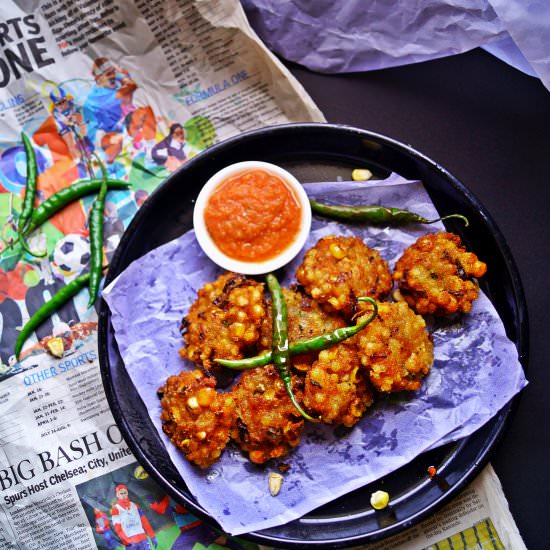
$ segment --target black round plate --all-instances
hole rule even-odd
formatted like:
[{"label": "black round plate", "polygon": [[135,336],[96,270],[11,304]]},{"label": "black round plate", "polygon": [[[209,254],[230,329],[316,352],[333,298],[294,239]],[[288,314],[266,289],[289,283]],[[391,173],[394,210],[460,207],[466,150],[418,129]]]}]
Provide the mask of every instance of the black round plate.
[{"label": "black round plate", "polygon": [[[336,181],[337,176],[349,178],[352,168],[368,167],[380,178],[394,171],[407,179],[421,179],[441,215],[459,212],[469,217],[470,225],[466,228],[448,219],[447,229],[461,235],[467,247],[481,257],[489,260],[491,268],[483,279],[482,287],[495,306],[505,326],[508,337],[516,344],[523,367],[527,364],[528,336],[527,315],[523,290],[515,264],[503,236],[484,208],[466,187],[439,165],[410,147],[383,136],[359,129],[325,124],[290,124],[253,131],[225,141],[196,156],[170,177],[147,199],[124,234],[112,260],[107,278],[107,285],[133,261],[192,227],[193,202],[201,187],[215,172],[229,164],[247,160],[261,160],[281,165],[292,172],[301,182]],[[292,548],[340,548],[381,539],[398,532],[429,516],[466,486],[487,462],[511,415],[514,403],[510,403],[495,417],[470,437],[424,454],[384,479],[346,495],[288,524],[248,534],[244,537],[270,546]],[[116,345],[108,307],[102,302],[99,318],[99,354],[104,386],[114,416],[129,446],[142,465],[167,493],[200,516],[207,517],[206,511],[198,505],[170,460],[141,400],[126,371]],[[392,497],[391,506],[381,512],[375,512],[369,505],[370,493],[383,486]],[[433,464],[440,473],[435,480],[429,480],[426,469]]]}]

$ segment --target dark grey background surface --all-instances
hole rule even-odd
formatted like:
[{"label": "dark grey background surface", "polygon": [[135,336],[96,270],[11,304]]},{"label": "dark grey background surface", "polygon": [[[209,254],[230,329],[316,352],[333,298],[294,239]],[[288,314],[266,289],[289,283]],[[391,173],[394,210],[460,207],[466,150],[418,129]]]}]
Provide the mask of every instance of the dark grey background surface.
[{"label": "dark grey background surface", "polygon": [[550,500],[550,401],[547,397],[550,384],[550,236],[550,93],[539,80],[525,75],[481,50],[419,64],[365,73],[342,75],[322,75],[285,62],[324,114],[328,122],[351,125],[386,135],[411,145],[449,170],[471,190],[488,210],[507,240],[520,272],[526,295],[530,326],[530,354],[527,374],[530,384],[523,393],[510,426],[491,461],[501,481],[513,515],[529,549],[547,548],[550,535],[548,512]]}]

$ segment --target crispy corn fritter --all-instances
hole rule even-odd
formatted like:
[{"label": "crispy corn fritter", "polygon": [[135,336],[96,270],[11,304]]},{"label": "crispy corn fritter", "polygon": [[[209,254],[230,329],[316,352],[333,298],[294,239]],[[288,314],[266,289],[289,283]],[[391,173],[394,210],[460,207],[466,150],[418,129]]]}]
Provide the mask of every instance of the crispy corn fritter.
[{"label": "crispy corn fritter", "polygon": [[[322,335],[346,325],[345,321],[337,314],[325,311],[318,303],[309,296],[296,288],[289,289],[283,288],[283,294],[287,308],[288,320],[288,334],[290,342]],[[268,314],[262,328],[261,343],[262,349],[270,349],[272,341],[272,324],[271,307],[267,306]],[[292,360],[293,367],[297,370],[304,371],[308,369],[316,358],[318,352],[294,356]]]},{"label": "crispy corn fritter", "polygon": [[170,376],[163,387],[158,390],[162,409],[161,418],[163,430],[177,447],[182,450],[187,459],[201,468],[207,468],[217,461],[230,439],[230,432],[235,420],[235,406],[230,393],[218,393],[215,388],[215,379],[206,375],[199,369],[193,371],[183,372],[176,376]]},{"label": "crispy corn fritter", "polygon": [[423,318],[410,309],[404,301],[395,303],[380,303],[377,317],[355,337],[359,349],[359,353],[362,365],[366,368],[372,385],[380,392],[396,392],[404,390],[416,390],[420,388],[422,380],[429,373],[433,360],[433,345]]},{"label": "crispy corn fritter", "polygon": [[[244,372],[239,380],[231,390],[231,395],[235,404],[237,417],[232,437],[241,448],[248,453],[249,458],[253,463],[262,464],[273,458],[277,458],[287,455],[290,449],[298,445],[304,424],[303,419],[292,403],[289,397],[278,372],[273,365],[267,365]],[[298,388],[301,383],[297,377],[293,377],[293,387],[296,397],[300,400],[302,391]]]},{"label": "crispy corn fritter", "polygon": [[[386,262],[359,238],[330,236],[321,239],[305,255],[296,275],[299,285],[283,290],[288,316],[288,335],[290,343],[330,333],[371,314],[372,305],[356,300],[363,295],[383,301],[396,281],[403,299],[395,303],[379,302],[377,317],[356,335],[327,349],[292,357],[292,384],[295,397],[311,415],[330,425],[353,427],[373,403],[375,394],[418,390],[433,364],[433,344],[421,314],[447,315],[457,312],[468,312],[479,291],[475,279],[485,273],[487,266],[465,248],[458,236],[450,233],[436,233],[422,237],[406,250],[396,264],[393,279]],[[219,376],[222,369],[213,359],[240,359],[271,348],[273,332],[271,306],[262,283],[234,273],[226,273],[203,287],[182,323],[182,334],[186,344],[179,353],[204,369],[171,376],[160,390],[163,430],[191,462],[204,469],[217,461],[231,439],[258,465],[285,456],[299,443],[304,426],[304,419],[291,401],[278,370],[272,365],[245,370],[229,392],[221,393],[215,389],[216,381],[209,373]]]},{"label": "crispy corn fritter", "polygon": [[182,322],[182,333],[186,344],[180,351],[180,355],[209,371],[219,370],[219,366],[212,361],[216,358],[241,359],[259,340],[262,322],[266,315],[266,304],[263,290],[264,284],[234,273],[225,273],[212,283],[207,283],[198,293],[198,298],[191,307],[189,312]]},{"label": "crispy corn fritter", "polygon": [[353,343],[344,342],[319,353],[318,359],[307,373],[304,386],[304,404],[311,414],[318,417],[325,423],[350,427],[357,423],[366,410],[373,402],[373,394],[365,371],[361,366],[356,347]]},{"label": "crispy corn fritter", "polygon": [[356,312],[356,298],[362,296],[368,296],[378,299],[384,298],[390,291],[392,287],[391,275],[387,262],[382,259],[378,251],[370,249],[359,237],[328,236],[319,240],[316,245],[306,252],[304,259],[297,271],[296,276],[298,281],[309,295],[320,303],[329,305],[335,310],[343,313],[346,317],[351,318]]},{"label": "crispy corn fritter", "polygon": [[423,236],[405,250],[402,256],[397,262],[393,275],[403,299],[419,314],[432,314],[443,317],[458,312],[468,313],[471,309],[472,303],[479,295],[478,283],[473,279],[483,276],[486,271],[486,264],[480,261],[474,253],[467,252],[459,236],[451,233],[441,232]]}]

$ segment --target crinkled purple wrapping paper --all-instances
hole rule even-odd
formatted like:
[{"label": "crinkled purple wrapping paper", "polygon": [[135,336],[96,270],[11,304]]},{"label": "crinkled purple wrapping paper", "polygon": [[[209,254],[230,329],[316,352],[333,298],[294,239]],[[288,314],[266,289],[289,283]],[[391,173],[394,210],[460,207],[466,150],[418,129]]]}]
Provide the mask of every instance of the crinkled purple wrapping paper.
[{"label": "crinkled purple wrapping paper", "polygon": [[459,2],[446,0],[346,0],[338,2],[331,0],[318,0],[311,2],[292,0],[241,0],[251,25],[268,47],[286,59],[299,63],[313,70],[330,73],[366,71],[414,63],[465,52],[481,46],[504,61],[530,74],[535,73],[550,90],[550,2],[539,0],[463,0]]},{"label": "crinkled purple wrapping paper", "polygon": [[[103,293],[110,308],[118,345],[126,367],[167,447],[169,454],[196,499],[229,533],[236,535],[286,523],[342,495],[377,479],[407,463],[425,450],[471,434],[498,412],[526,383],[515,347],[505,335],[502,323],[488,299],[482,295],[470,314],[453,324],[433,328],[435,360],[431,373],[419,393],[382,398],[347,435],[336,437],[331,427],[309,424],[300,445],[284,461],[292,465],[285,477],[281,492],[276,498],[269,495],[267,482],[268,474],[275,466],[257,467],[246,460],[236,448],[228,446],[220,462],[206,471],[201,471],[189,464],[161,431],[159,402],[156,393],[168,376],[193,366],[183,362],[178,353],[182,340],[178,330],[182,317],[196,297],[196,292],[205,282],[213,280],[221,271],[202,254],[192,231],[152,251],[132,264]],[[325,199],[343,203],[381,203],[415,211],[429,218],[438,216],[420,182],[409,182],[393,174],[388,180],[367,183],[345,182],[305,185],[309,192]],[[404,248],[422,234],[443,229],[441,224],[403,228],[371,227],[357,228],[314,219],[309,247],[326,234],[360,235],[371,248],[376,248],[392,267]],[[288,268],[285,284],[292,282],[300,256]]]}]

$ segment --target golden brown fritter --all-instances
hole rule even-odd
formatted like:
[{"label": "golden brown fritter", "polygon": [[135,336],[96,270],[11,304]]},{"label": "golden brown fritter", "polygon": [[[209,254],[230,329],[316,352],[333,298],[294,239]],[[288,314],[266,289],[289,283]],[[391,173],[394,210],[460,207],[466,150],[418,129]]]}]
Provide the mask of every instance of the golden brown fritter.
[{"label": "golden brown fritter", "polygon": [[423,236],[405,250],[402,256],[397,262],[393,275],[403,299],[419,314],[433,314],[439,316],[450,315],[457,312],[470,312],[473,302],[479,295],[478,283],[472,278],[484,276],[487,265],[479,260],[475,254],[467,252],[459,236],[451,233],[442,232]]},{"label": "golden brown fritter", "polygon": [[[325,311],[318,303],[305,293],[295,288],[291,289],[283,288],[283,294],[287,308],[288,320],[288,334],[290,342],[322,335],[331,332],[340,327],[346,326],[345,322],[338,314]],[[272,320],[270,303],[268,299],[268,314],[262,326],[261,345],[262,349],[270,349],[272,341]],[[297,355],[292,358],[292,364],[295,369],[302,371],[307,370],[316,358],[319,353],[313,353]]]},{"label": "golden brown fritter", "polygon": [[373,393],[367,378],[366,372],[361,366],[356,347],[353,342],[344,342],[319,353],[318,359],[307,373],[304,386],[304,404],[313,416],[319,417],[325,423],[350,427],[357,423],[366,410],[373,402]]},{"label": "golden brown fritter", "polygon": [[182,323],[183,338],[186,344],[180,351],[181,356],[192,361],[206,370],[215,372],[221,369],[213,360],[217,358],[240,359],[253,348],[260,336],[260,328],[266,315],[266,306],[263,284],[234,273],[225,273],[212,283],[207,283],[198,293],[198,297]]},{"label": "golden brown fritter", "polygon": [[433,345],[424,320],[421,316],[416,314],[403,302],[395,303],[380,303],[377,317],[355,337],[358,346],[361,363],[367,369],[371,383],[379,392],[396,392],[404,390],[416,390],[420,388],[422,380],[429,373],[433,359]]},{"label": "golden brown fritter", "polygon": [[[231,436],[241,448],[248,453],[251,461],[258,464],[262,464],[271,459],[284,456],[299,443],[304,423],[302,418],[292,403],[289,397],[278,372],[272,364],[243,372],[242,376],[230,392],[235,403],[237,414],[236,424]],[[297,400],[301,398],[300,382],[297,377],[293,377],[293,387]]]},{"label": "golden brown fritter", "polygon": [[206,468],[216,462],[230,439],[230,432],[235,420],[235,408],[231,395],[227,393],[220,393],[215,390],[215,379],[204,374],[199,369],[189,372],[183,372],[176,376],[170,376],[163,387],[158,390],[162,409],[161,418],[163,430],[177,447],[182,450],[188,460],[194,463],[201,468]]},{"label": "golden brown fritter", "polygon": [[392,287],[391,275],[387,262],[383,260],[378,252],[367,247],[359,237],[328,236],[319,240],[316,245],[306,252],[303,262],[299,267],[296,274],[297,279],[311,297],[321,303],[330,305],[334,310],[342,312],[346,317],[351,318],[356,312],[356,298],[362,296],[368,296],[378,299],[384,298],[390,291]]}]

